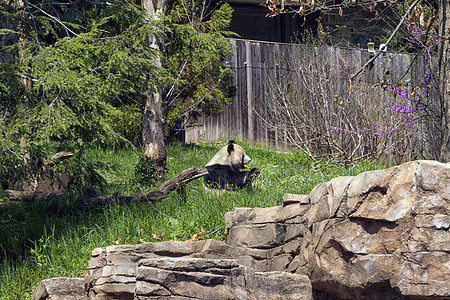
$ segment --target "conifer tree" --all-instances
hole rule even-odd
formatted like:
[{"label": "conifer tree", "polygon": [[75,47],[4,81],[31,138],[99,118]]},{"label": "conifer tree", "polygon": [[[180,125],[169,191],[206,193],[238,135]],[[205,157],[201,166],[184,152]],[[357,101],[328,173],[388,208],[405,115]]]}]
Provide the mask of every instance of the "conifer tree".
[{"label": "conifer tree", "polygon": [[[83,186],[86,181],[101,181],[93,165],[85,160],[83,154],[85,147],[92,145],[114,147],[130,144],[126,132],[119,125],[123,123],[144,124],[144,142],[146,142],[145,123],[156,119],[160,123],[149,130],[157,130],[157,142],[164,146],[164,129],[163,114],[172,120],[190,109],[196,109],[186,99],[203,97],[207,106],[211,94],[220,95],[216,99],[217,103],[230,102],[231,96],[222,92],[223,86],[204,84],[205,78],[214,82],[227,82],[230,72],[219,64],[222,57],[231,51],[223,38],[226,31],[222,29],[194,30],[192,24],[169,14],[152,17],[135,3],[124,0],[97,2],[87,0],[52,2],[40,0],[24,1],[3,3],[0,7],[0,16],[3,21],[0,36],[7,41],[0,50],[1,57],[10,57],[0,62],[0,180],[5,186],[10,178],[18,178],[40,172],[45,160],[57,151],[71,151],[75,153],[74,158],[63,162],[60,167],[78,180],[78,186]],[[226,5],[219,9],[222,13],[209,16],[208,23],[227,23],[231,17],[231,9]],[[156,112],[148,109],[149,96],[159,93]],[[164,168],[166,154],[163,150],[160,161],[154,161]],[[149,37],[155,37],[156,48],[150,42]],[[30,159],[24,160],[25,151]],[[199,25],[204,21],[195,20]],[[132,121],[121,122],[125,118]]]}]

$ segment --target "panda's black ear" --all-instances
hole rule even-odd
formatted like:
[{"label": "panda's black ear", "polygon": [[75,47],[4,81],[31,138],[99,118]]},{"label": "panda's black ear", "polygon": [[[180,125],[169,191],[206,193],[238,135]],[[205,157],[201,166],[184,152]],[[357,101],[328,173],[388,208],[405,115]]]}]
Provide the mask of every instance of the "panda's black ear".
[{"label": "panda's black ear", "polygon": [[234,144],[233,143],[229,143],[227,148],[228,154],[231,154],[234,150]]}]

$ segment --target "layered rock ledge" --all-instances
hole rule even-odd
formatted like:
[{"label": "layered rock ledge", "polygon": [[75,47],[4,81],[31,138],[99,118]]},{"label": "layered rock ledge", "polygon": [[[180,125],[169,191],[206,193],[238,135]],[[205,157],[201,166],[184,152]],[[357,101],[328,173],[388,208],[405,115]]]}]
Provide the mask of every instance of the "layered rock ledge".
[{"label": "layered rock ledge", "polygon": [[[353,177],[339,177],[316,186],[309,195],[285,194],[282,205],[268,208],[237,208],[225,215],[228,231],[227,243],[211,240],[192,242],[165,242],[114,246],[94,249],[84,278],[58,278],[43,280],[33,295],[33,299],[296,299],[312,299],[312,289],[318,299],[450,299],[450,165],[431,161],[415,161],[384,170],[365,172]],[[73,296],[67,289],[57,288],[59,282],[66,287],[73,285]]]}]

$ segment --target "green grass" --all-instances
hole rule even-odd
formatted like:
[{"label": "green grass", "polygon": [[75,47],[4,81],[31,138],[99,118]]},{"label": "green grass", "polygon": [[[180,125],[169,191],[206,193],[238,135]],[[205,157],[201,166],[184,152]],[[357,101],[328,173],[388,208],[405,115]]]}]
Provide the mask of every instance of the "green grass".
[{"label": "green grass", "polygon": [[[168,240],[186,240],[196,233],[200,233],[202,228],[208,232],[221,228],[209,237],[224,240],[225,235],[223,215],[235,207],[249,207],[272,206],[280,202],[284,193],[307,193],[317,184],[337,176],[354,175],[364,171],[382,168],[380,164],[368,162],[350,166],[334,164],[324,160],[312,162],[298,153],[280,153],[272,149],[262,149],[242,144],[252,159],[250,166],[261,168],[261,174],[255,182],[253,190],[226,191],[218,193],[204,189],[202,180],[195,180],[188,185],[184,194],[173,192],[165,199],[156,203],[152,206],[147,203],[135,202],[126,204],[112,203],[103,208],[79,209],[71,197],[54,198],[52,209],[46,209],[50,199],[45,199],[31,203],[0,204],[0,299],[29,299],[41,279],[62,276],[79,276],[83,274],[93,248],[116,244],[132,244]],[[109,193],[117,193],[121,195],[133,195],[137,186],[132,184],[135,165],[140,153],[135,150],[113,150],[91,149],[85,152],[89,160],[102,162],[110,167],[99,171],[110,184],[105,191]],[[190,167],[202,168],[224,143],[216,143],[197,145],[184,145],[177,143],[168,143],[167,148],[168,154],[166,178],[172,178],[181,171]],[[11,258],[10,249],[21,256],[17,259]]]}]

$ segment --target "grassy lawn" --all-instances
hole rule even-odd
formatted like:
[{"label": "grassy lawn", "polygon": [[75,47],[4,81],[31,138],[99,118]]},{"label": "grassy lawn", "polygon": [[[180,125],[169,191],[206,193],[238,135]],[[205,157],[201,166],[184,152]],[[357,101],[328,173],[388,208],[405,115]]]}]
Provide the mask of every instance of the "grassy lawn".
[{"label": "grassy lawn", "polygon": [[[164,200],[154,203],[153,207],[147,203],[139,202],[131,202],[126,204],[112,203],[103,208],[78,208],[71,197],[63,197],[51,200],[44,199],[30,203],[0,203],[0,299],[29,299],[41,279],[62,276],[81,276],[84,272],[92,250],[97,247],[102,247],[114,244],[133,244],[169,240],[185,240],[202,231],[213,232],[209,237],[221,240],[226,239],[223,215],[235,207],[257,207],[278,205],[285,193],[307,194],[317,184],[338,176],[355,175],[364,171],[383,168],[381,164],[366,162],[355,165],[345,166],[324,161],[311,162],[299,153],[280,153],[274,150],[247,146],[240,143],[252,159],[250,166],[260,168],[262,172],[254,184],[253,190],[243,190],[217,193],[205,190],[202,179],[193,181],[187,186],[185,195],[173,192]],[[110,184],[103,192],[112,194],[133,195],[137,186],[131,184],[134,174],[133,168],[137,161],[139,154],[138,150],[113,150],[91,149],[85,152],[88,160],[103,162],[111,167],[100,172]],[[184,145],[174,142],[167,144],[168,158],[167,163],[166,180],[172,178],[181,171],[190,167],[202,168],[226,141],[199,145]],[[152,187],[148,187],[143,191],[149,191]],[[4,195],[0,189],[0,197]],[[16,253],[20,257],[13,258]]]}]

